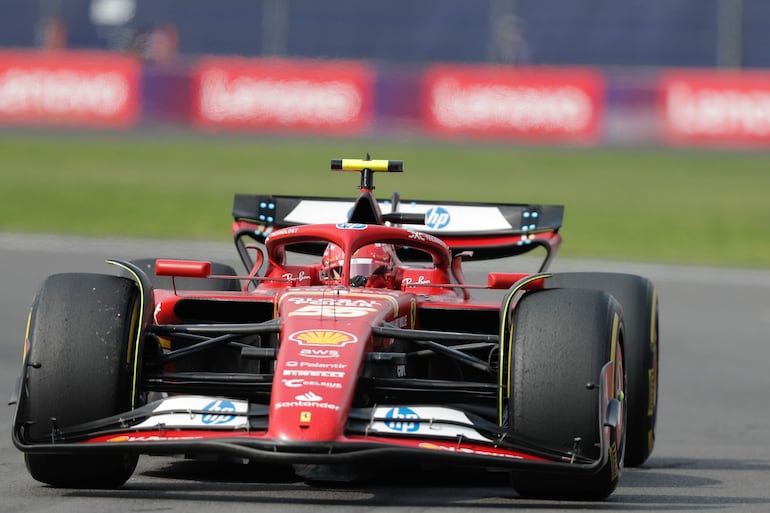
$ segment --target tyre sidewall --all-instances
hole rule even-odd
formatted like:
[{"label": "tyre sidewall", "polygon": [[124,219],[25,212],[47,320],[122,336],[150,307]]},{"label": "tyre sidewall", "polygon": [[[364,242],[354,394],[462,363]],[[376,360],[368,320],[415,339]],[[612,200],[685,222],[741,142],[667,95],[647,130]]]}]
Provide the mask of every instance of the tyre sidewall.
[{"label": "tyre sidewall", "polygon": [[[550,289],[526,294],[516,308],[513,332],[513,353],[508,416],[510,429],[515,437],[567,454],[577,448],[579,455],[595,460],[603,459],[605,463],[597,474],[516,472],[512,475],[516,489],[521,495],[539,497],[593,499],[606,497],[615,489],[621,472],[624,439],[621,425],[620,434],[611,429],[609,446],[601,444],[604,431],[602,424],[606,399],[600,396],[602,389],[601,384],[603,367],[614,358],[623,358],[618,352],[622,337],[622,316],[618,302],[605,292],[585,289]],[[607,447],[607,455],[600,452],[599,447]]]},{"label": "tyre sidewall", "polygon": [[627,381],[627,413],[628,421],[625,466],[639,466],[648,459],[654,447],[657,413],[659,356],[657,294],[654,285],[647,279],[636,275],[617,273],[558,273],[548,280],[548,285],[552,287],[576,287],[607,291],[621,303],[625,327],[624,351]]},{"label": "tyre sidewall", "polygon": [[[33,302],[28,335],[29,348],[25,360],[23,393],[20,399],[18,422],[27,426],[24,431],[28,442],[49,443],[56,431],[130,410],[132,406],[133,358],[138,326],[138,309],[140,304],[135,284],[128,279],[106,275],[73,273],[52,275],[44,281]],[[136,456],[114,455],[77,456],[32,453],[24,455],[27,467],[35,479],[56,486],[78,486],[110,487],[119,486],[130,476],[136,463]]]}]

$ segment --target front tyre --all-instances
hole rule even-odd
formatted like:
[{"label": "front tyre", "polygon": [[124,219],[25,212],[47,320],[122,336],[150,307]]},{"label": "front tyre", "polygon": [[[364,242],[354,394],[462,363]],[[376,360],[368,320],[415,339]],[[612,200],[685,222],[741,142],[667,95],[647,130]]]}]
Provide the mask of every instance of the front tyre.
[{"label": "front tyre", "polygon": [[626,449],[624,465],[631,467],[642,465],[650,456],[654,447],[657,416],[658,383],[659,377],[658,297],[655,287],[648,279],[636,275],[617,273],[590,272],[558,273],[548,280],[549,286],[586,288],[606,291],[619,301],[622,306],[625,329],[624,347],[627,381],[627,412],[628,420]]},{"label": "front tyre", "polygon": [[[514,313],[508,426],[513,435],[554,451],[604,462],[594,474],[516,471],[512,473],[513,488],[523,497],[592,500],[605,499],[616,488],[622,467],[624,444],[624,384],[622,346],[622,320],[620,308],[616,300],[604,292],[578,289],[548,289],[527,294],[520,301]],[[611,403],[617,407],[614,427],[607,427],[608,410]]]},{"label": "front tyre", "polygon": [[[58,431],[83,423],[114,415],[132,409],[132,392],[134,347],[138,326],[140,302],[135,284],[127,279],[109,275],[71,273],[52,275],[45,280],[36,296],[31,310],[28,336],[29,346],[24,369],[24,393],[20,402],[20,421],[25,423],[25,438],[32,443],[49,443]],[[35,480],[57,487],[92,488],[113,488],[121,486],[132,475],[138,459],[137,455],[114,454],[74,455],[27,453],[25,459],[27,469]]]}]

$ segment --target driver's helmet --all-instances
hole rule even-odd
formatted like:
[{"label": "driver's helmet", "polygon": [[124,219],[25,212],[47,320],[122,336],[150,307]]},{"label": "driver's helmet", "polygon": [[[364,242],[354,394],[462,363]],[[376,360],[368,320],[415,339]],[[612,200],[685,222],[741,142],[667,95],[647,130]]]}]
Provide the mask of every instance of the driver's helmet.
[{"label": "driver's helmet", "polygon": [[322,266],[325,278],[331,282],[339,282],[342,278],[344,259],[344,253],[341,247],[335,244],[329,243],[324,252],[322,260]]},{"label": "driver's helmet", "polygon": [[[352,286],[364,286],[384,288],[393,286],[394,281],[393,264],[393,248],[387,244],[376,243],[360,248],[352,255],[350,273]],[[344,252],[340,247],[334,244],[329,244],[324,253],[322,263],[326,278],[332,282],[339,282],[342,277],[342,269],[344,262]]]}]

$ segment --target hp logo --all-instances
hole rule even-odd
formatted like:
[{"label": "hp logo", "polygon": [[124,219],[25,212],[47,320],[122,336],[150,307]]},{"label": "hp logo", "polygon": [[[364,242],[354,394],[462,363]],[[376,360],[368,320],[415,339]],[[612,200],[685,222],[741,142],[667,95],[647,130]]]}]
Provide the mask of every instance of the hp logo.
[{"label": "hp logo", "polygon": [[449,224],[451,217],[448,211],[442,207],[432,207],[425,213],[425,224],[432,229],[437,230],[444,228]]},{"label": "hp logo", "polygon": [[202,416],[202,423],[209,425],[220,425],[229,423],[236,418],[234,414],[236,411],[236,407],[232,402],[224,400],[215,400],[205,406],[203,409],[207,413]]},{"label": "hp logo", "polygon": [[404,407],[397,408],[391,408],[384,416],[389,420],[384,423],[391,430],[399,432],[415,432],[419,430],[420,424],[420,418],[418,414],[410,408]]}]

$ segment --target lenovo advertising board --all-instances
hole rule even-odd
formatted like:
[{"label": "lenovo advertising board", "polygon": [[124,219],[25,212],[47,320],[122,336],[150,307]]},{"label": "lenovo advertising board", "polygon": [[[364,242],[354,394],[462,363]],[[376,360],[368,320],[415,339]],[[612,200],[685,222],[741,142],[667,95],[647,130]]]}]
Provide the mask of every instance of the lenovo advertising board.
[{"label": "lenovo advertising board", "polygon": [[589,68],[523,68],[492,66],[468,66],[436,65],[426,71],[422,87],[423,123],[428,133],[439,136],[461,135],[497,139],[523,139],[529,141],[583,143],[598,143],[601,136],[601,123],[604,100],[604,79],[600,72]]},{"label": "lenovo advertising board", "polygon": [[197,127],[211,129],[283,131],[352,135],[368,130],[372,122],[375,73],[365,63],[347,61],[341,62],[325,61],[240,59],[234,58],[205,58],[198,63],[193,74],[194,90],[193,120]]},{"label": "lenovo advertising board", "polygon": [[770,143],[770,71],[747,71],[671,70],[662,75],[660,88],[662,127],[662,136],[665,143],[676,145],[686,144],[743,145],[760,145]]},{"label": "lenovo advertising board", "polygon": [[1,51],[0,56],[0,124],[21,124],[25,125],[127,128],[135,124],[140,116],[139,93],[140,62],[129,55],[101,52],[50,51]]}]

